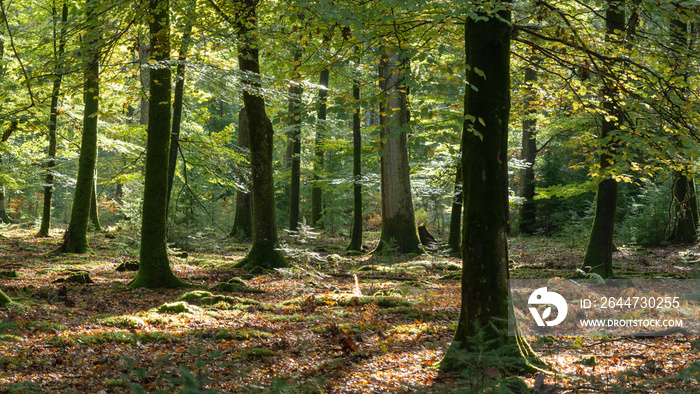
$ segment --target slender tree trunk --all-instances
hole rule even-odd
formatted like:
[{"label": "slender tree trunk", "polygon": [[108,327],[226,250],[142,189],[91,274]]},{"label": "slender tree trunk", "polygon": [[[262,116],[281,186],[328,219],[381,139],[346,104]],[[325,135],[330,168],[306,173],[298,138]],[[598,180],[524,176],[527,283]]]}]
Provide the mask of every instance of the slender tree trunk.
[{"label": "slender tree trunk", "polygon": [[[239,240],[248,240],[252,239],[253,231],[251,193],[249,189],[250,183],[247,177],[241,176],[238,183],[246,188],[246,190],[237,190],[236,197],[236,203],[234,221],[229,237]],[[247,117],[245,108],[241,108],[239,112],[238,145],[241,150],[247,152],[249,151],[249,131]]]},{"label": "slender tree trunk", "polygon": [[139,271],[128,287],[133,288],[174,288],[187,285],[176,277],[171,269],[167,252],[166,231],[167,199],[169,148],[171,125],[171,71],[169,67],[170,47],[169,0],[149,0],[149,34],[152,51],[151,55],[155,63],[149,74],[149,112],[147,134],[147,144],[143,201]]},{"label": "slender tree trunk", "polygon": [[256,10],[257,0],[243,0],[234,4],[239,7],[236,21],[239,40],[239,68],[245,76],[243,97],[248,123],[252,176],[253,226],[253,243],[247,256],[234,266],[254,271],[262,269],[286,266],[285,258],[278,249],[279,244],[275,212],[274,184],[272,163],[273,143],[273,129],[266,113],[264,98],[256,92],[260,87],[260,76]]},{"label": "slender tree trunk", "polygon": [[317,121],[316,133],[314,145],[314,161],[312,191],[312,208],[311,216],[312,218],[312,223],[314,227],[322,227],[322,219],[324,206],[323,197],[323,190],[321,185],[322,175],[324,171],[324,150],[323,146],[325,137],[327,106],[327,100],[330,70],[329,68],[324,68],[320,74],[319,83]]},{"label": "slender tree trunk", "polygon": [[96,188],[96,174],[95,177],[95,181],[93,184],[91,193],[90,214],[90,221],[93,225],[94,231],[98,232],[102,231],[101,224],[100,225],[98,206]]},{"label": "slender tree trunk", "polygon": [[84,253],[90,251],[87,240],[87,235],[95,173],[97,153],[97,143],[100,84],[99,77],[99,70],[100,50],[98,46],[100,39],[100,23],[96,8],[98,4],[92,0],[86,0],[86,19],[88,26],[87,37],[85,41],[86,59],[84,74],[84,103],[81,147],[78,172],[69,226],[64,236],[64,241],[60,249],[62,252],[77,253]]},{"label": "slender tree trunk", "polygon": [[461,160],[457,165],[453,201],[451,212],[450,225],[448,239],[448,246],[449,252],[452,257],[461,257],[461,229],[462,213],[463,199],[462,176],[462,165]]},{"label": "slender tree trunk", "polygon": [[[583,269],[607,278],[613,275],[612,260],[614,229],[618,192],[618,184],[613,178],[607,178],[599,181],[596,202],[596,211],[592,229],[584,258]],[[600,160],[600,167],[602,172],[611,165],[612,156],[611,152],[615,149],[615,144],[610,137],[612,133],[619,129],[619,122],[621,121],[620,110],[614,98],[616,93],[611,81],[607,81],[603,88],[603,104],[604,114],[601,127],[602,154]],[[622,0],[608,0],[609,7],[606,11],[606,41],[612,44],[620,44],[620,36],[625,28],[625,15]]]},{"label": "slender tree trunk", "polygon": [[289,100],[290,132],[290,138],[288,150],[289,161],[291,166],[290,193],[290,219],[289,229],[297,232],[300,218],[300,196],[301,174],[301,148],[302,106],[303,86],[299,83],[301,78],[297,70],[301,61],[302,53],[301,48],[296,48],[294,55],[294,62],[296,81],[289,89],[290,101]]},{"label": "slender tree trunk", "polygon": [[139,39],[140,41],[138,45],[138,60],[140,68],[139,73],[139,81],[141,85],[142,93],[139,108],[139,124],[144,125],[148,125],[149,109],[149,101],[148,96],[149,78],[150,66],[149,68],[150,48],[144,41]]},{"label": "slender tree trunk", "polygon": [[417,234],[410,183],[410,170],[406,145],[408,116],[407,101],[407,89],[404,83],[407,70],[407,59],[402,59],[402,53],[393,53],[383,56],[380,62],[379,80],[381,92],[387,98],[381,102],[380,114],[380,123],[382,127],[380,134],[381,164],[382,226],[379,244],[375,250],[375,254],[388,247],[395,247],[398,253],[422,253],[422,248]]},{"label": "slender tree trunk", "polygon": [[535,193],[535,179],[534,168],[537,150],[536,145],[536,131],[537,121],[534,116],[536,112],[534,108],[537,99],[535,90],[532,85],[537,81],[537,72],[532,66],[525,69],[524,81],[527,86],[526,103],[526,116],[523,118],[522,125],[523,130],[522,137],[521,160],[527,162],[528,166],[521,169],[520,174],[521,184],[520,195],[523,199],[523,204],[520,210],[519,228],[522,233],[531,235],[536,232],[536,215],[537,211],[534,199]]},{"label": "slender tree trunk", "polygon": [[188,18],[185,27],[179,52],[178,61],[176,69],[176,79],[173,102],[172,127],[170,137],[170,144],[168,174],[167,206],[169,206],[177,163],[177,157],[179,149],[179,138],[183,108],[183,102],[186,71],[186,61],[189,49],[191,36],[194,20],[193,18]]},{"label": "slender tree trunk", "polygon": [[[508,128],[510,104],[510,11],[500,11],[498,17],[484,15],[487,19],[478,21],[468,17],[465,29],[466,64],[470,66],[468,70],[464,104],[465,118],[462,137],[462,182],[464,189],[464,226],[462,232],[462,256],[463,260],[461,313],[453,341],[440,366],[445,370],[460,370],[465,367],[461,353],[473,351],[496,350],[513,356],[511,366],[514,370],[533,370],[528,360],[535,355],[521,336],[508,336],[508,320],[512,315],[512,307],[509,303],[508,250],[507,243],[508,217]],[[486,73],[485,78],[478,74],[478,69]]]},{"label": "slender tree trunk", "polygon": [[[50,232],[51,222],[52,199],[54,178],[54,173],[56,150],[56,135],[58,112],[58,104],[62,79],[62,73],[60,69],[66,41],[66,35],[68,12],[68,6],[64,3],[62,8],[61,19],[61,29],[60,36],[57,36],[56,28],[54,24],[54,42],[58,42],[55,52],[54,78],[51,99],[48,132],[49,143],[47,156],[48,157],[44,188],[42,218],[40,228],[36,237],[48,237]],[[53,11],[54,19],[56,14],[56,10],[54,7]]]},{"label": "slender tree trunk", "polygon": [[[363,218],[362,191],[362,146],[361,123],[360,113],[362,112],[359,106],[353,110],[353,201],[354,205],[352,226],[350,242],[345,252],[362,252],[362,238],[363,234],[362,230]],[[356,78],[353,84],[353,98],[356,104],[360,102],[360,87]]]}]

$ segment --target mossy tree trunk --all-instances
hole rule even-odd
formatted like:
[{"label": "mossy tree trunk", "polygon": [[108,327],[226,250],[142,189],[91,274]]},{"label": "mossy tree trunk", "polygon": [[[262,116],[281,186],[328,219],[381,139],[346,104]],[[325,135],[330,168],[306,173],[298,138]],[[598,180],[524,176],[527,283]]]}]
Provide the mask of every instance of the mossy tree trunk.
[{"label": "mossy tree trunk", "polygon": [[[618,184],[613,178],[608,177],[599,181],[596,199],[596,210],[593,224],[583,263],[583,269],[599,275],[604,278],[608,278],[613,275],[612,258],[612,253],[614,249],[614,230],[618,193]],[[613,151],[616,146],[614,134],[620,129],[621,111],[615,99],[616,91],[613,86],[616,82],[604,79],[602,94],[604,115],[601,121],[601,133],[600,137],[602,153],[600,159],[601,172],[604,173],[612,164]],[[622,45],[620,37],[625,28],[625,14],[623,9],[624,3],[620,0],[610,0],[605,14],[606,22],[606,41],[611,44]]]},{"label": "mossy tree trunk", "polygon": [[289,229],[297,232],[300,218],[301,155],[301,147],[302,105],[303,87],[301,83],[301,77],[297,70],[301,62],[302,53],[302,49],[299,47],[294,50],[295,83],[289,87],[289,119],[288,123],[290,127],[288,153],[291,173],[290,184],[290,208]]},{"label": "mossy tree trunk", "polygon": [[95,179],[95,173],[97,154],[97,143],[100,83],[99,79],[100,41],[100,32],[99,3],[94,0],[87,0],[85,8],[88,30],[84,41],[85,59],[83,95],[84,104],[82,133],[78,172],[69,226],[64,237],[64,241],[60,249],[62,252],[75,253],[85,253],[91,251],[87,241],[87,234],[90,217],[91,202]]},{"label": "mossy tree trunk", "polygon": [[323,196],[323,189],[321,183],[324,177],[324,142],[326,126],[328,89],[330,72],[330,68],[324,68],[320,73],[319,81],[318,102],[316,132],[314,144],[313,178],[311,194],[311,218],[313,227],[322,227],[322,221],[324,205]]},{"label": "mossy tree trunk", "polygon": [[242,0],[234,3],[236,7],[236,30],[239,40],[238,57],[239,67],[245,77],[242,82],[244,86],[243,99],[248,121],[249,140],[251,159],[253,214],[253,243],[247,256],[234,266],[253,270],[282,267],[286,267],[286,261],[281,251],[277,249],[279,245],[275,209],[274,181],[272,164],[273,142],[273,129],[266,113],[264,98],[260,94],[260,75],[256,12],[257,0]]},{"label": "mossy tree trunk", "polygon": [[353,87],[353,100],[359,106],[353,109],[353,202],[354,206],[353,213],[353,218],[350,242],[345,252],[362,252],[362,238],[363,234],[362,230],[363,218],[362,193],[362,165],[362,146],[361,123],[361,107],[359,107],[360,99],[360,87],[357,80],[354,80]]},{"label": "mossy tree trunk", "polygon": [[[58,45],[55,45],[54,62],[54,78],[51,97],[49,123],[48,124],[48,132],[49,146],[48,146],[45,182],[44,187],[42,217],[40,228],[36,236],[39,237],[48,237],[50,232],[51,222],[52,200],[54,177],[54,173],[56,150],[56,134],[58,115],[58,104],[63,73],[61,69],[66,40],[66,34],[68,14],[68,6],[64,3],[62,7],[60,36],[56,31],[56,26],[54,23],[54,42],[58,41]],[[53,8],[54,21],[56,18],[56,9]]]},{"label": "mossy tree trunk", "polygon": [[463,199],[462,176],[462,165],[461,160],[456,167],[456,176],[454,190],[453,201],[451,210],[450,225],[448,239],[448,247],[450,255],[454,257],[461,257],[461,229],[462,215]]},{"label": "mossy tree trunk", "polygon": [[527,92],[525,97],[526,103],[526,115],[522,121],[522,136],[521,159],[527,163],[527,167],[520,169],[520,195],[523,199],[523,204],[519,213],[519,229],[522,233],[531,235],[536,232],[536,219],[537,211],[534,199],[535,193],[535,177],[534,168],[537,150],[536,143],[536,133],[537,121],[535,117],[536,112],[535,107],[537,98],[536,91],[533,86],[537,79],[537,72],[532,66],[528,66],[525,70],[524,81],[526,85]]},{"label": "mossy tree trunk", "polygon": [[[238,183],[245,186],[246,190],[237,190],[234,221],[229,237],[239,240],[248,240],[252,239],[253,232],[252,213],[252,205],[250,187],[250,183],[247,177],[241,176]],[[249,133],[247,117],[245,108],[240,109],[238,119],[238,135],[237,139],[239,148],[243,151],[248,152],[249,148]]]},{"label": "mossy tree trunk", "polygon": [[[508,226],[508,128],[510,105],[510,11],[500,10],[498,17],[484,15],[488,20],[467,18],[465,38],[466,62],[468,66],[464,104],[465,118],[462,137],[462,181],[464,193],[462,244],[463,271],[462,276],[462,305],[457,329],[452,343],[441,364],[443,370],[458,370],[466,367],[461,356],[465,352],[512,349],[512,356],[519,360],[511,368],[515,370],[534,370],[530,363],[533,353],[521,336],[508,336],[508,320],[512,313],[512,307],[509,303],[509,290],[507,234]],[[484,78],[478,69],[487,74]]]},{"label": "mossy tree trunk", "polygon": [[183,102],[186,72],[186,62],[188,54],[194,20],[194,17],[190,15],[187,19],[178,56],[178,60],[175,73],[176,77],[173,103],[172,124],[170,138],[170,143],[168,173],[167,200],[167,207],[169,205],[177,164],[177,158],[179,150],[179,138],[183,108]]},{"label": "mossy tree trunk", "polygon": [[90,213],[90,222],[92,223],[94,231],[98,232],[102,231],[102,230],[99,218],[98,204],[96,186],[96,174],[94,178],[91,194]]},{"label": "mossy tree trunk", "polygon": [[397,47],[389,54],[383,54],[379,66],[379,82],[381,94],[385,98],[380,103],[380,148],[382,152],[380,162],[381,169],[382,225],[379,244],[373,253],[378,253],[388,247],[395,248],[397,253],[423,253],[416,227],[410,183],[410,170],[408,158],[407,143],[408,114],[407,99],[408,91],[405,81],[408,70],[408,61]]},{"label": "mossy tree trunk", "polygon": [[132,288],[171,288],[182,287],[187,285],[173,274],[171,269],[167,252],[166,231],[167,199],[170,133],[171,129],[171,71],[169,67],[170,47],[169,0],[150,0],[148,4],[149,8],[149,28],[151,55],[155,62],[149,73],[149,112],[147,132],[147,144],[141,231],[140,264],[138,273],[128,286]]}]

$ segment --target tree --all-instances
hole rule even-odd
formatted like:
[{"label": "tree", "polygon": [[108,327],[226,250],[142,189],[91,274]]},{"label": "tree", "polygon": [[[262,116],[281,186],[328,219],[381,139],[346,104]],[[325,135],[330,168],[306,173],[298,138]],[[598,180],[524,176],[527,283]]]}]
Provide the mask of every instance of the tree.
[{"label": "tree", "polygon": [[475,17],[468,17],[465,28],[465,46],[467,70],[467,82],[464,99],[464,122],[462,134],[462,180],[464,195],[462,242],[461,250],[463,259],[462,280],[462,302],[458,326],[452,343],[440,366],[447,371],[462,369],[459,353],[485,347],[500,348],[507,345],[514,349],[513,354],[523,360],[516,369],[531,370],[530,360],[534,354],[522,337],[508,335],[508,320],[512,315],[512,306],[509,302],[508,248],[507,243],[508,217],[508,129],[510,106],[510,13],[503,2],[495,15],[481,14]]},{"label": "tree", "polygon": [[256,9],[259,0],[241,0],[234,3],[236,12],[234,24],[239,42],[238,55],[239,68],[242,73],[244,86],[243,97],[248,123],[252,178],[253,222],[253,242],[247,256],[233,267],[252,269],[286,267],[285,259],[278,247],[279,243],[276,220],[274,209],[275,205],[274,184],[272,162],[273,138],[273,130],[265,109],[265,101],[260,92],[260,72]]},{"label": "tree", "polygon": [[[232,228],[229,234],[230,237],[240,240],[248,240],[252,238],[253,231],[252,214],[252,207],[251,194],[249,189],[250,183],[245,176],[240,176],[239,183],[247,189],[243,190],[239,189],[236,193],[236,201],[234,221]],[[249,151],[249,131],[247,117],[245,108],[240,109],[238,119],[238,145],[241,150]]]},{"label": "tree", "polygon": [[[614,247],[613,239],[618,193],[618,182],[613,178],[608,176],[598,183],[595,217],[584,259],[583,267],[605,278],[612,276],[612,254]],[[616,98],[615,82],[611,76],[604,80],[604,85],[602,90],[603,108],[604,113],[601,122],[601,132],[600,137],[602,148],[600,159],[600,167],[602,172],[613,164],[614,151],[617,146],[615,133],[619,130],[622,119],[622,113]],[[620,34],[625,30],[625,23],[624,2],[620,0],[610,0],[605,15],[606,41],[612,44],[620,44]]]},{"label": "tree", "polygon": [[149,109],[142,217],[139,272],[128,286],[132,288],[171,288],[182,287],[187,285],[175,276],[170,266],[167,250],[166,229],[169,151],[171,124],[171,71],[169,66],[170,56],[169,0],[150,0],[148,4],[149,29],[151,53],[151,58],[155,61],[149,73]]},{"label": "tree", "polygon": [[[326,67],[321,70],[319,78],[318,103],[316,133],[314,144],[313,179],[312,188],[311,215],[312,225],[315,227],[321,227],[324,207],[323,194],[323,189],[321,185],[322,174],[324,171],[324,158],[325,152],[323,147],[327,116],[327,103],[330,67]],[[329,40],[324,37],[324,42]]]},{"label": "tree", "polygon": [[453,200],[451,211],[449,234],[447,243],[450,255],[454,257],[461,257],[461,233],[462,211],[463,199],[462,176],[462,165],[461,158],[459,163],[457,163]]},{"label": "tree", "polygon": [[362,228],[363,218],[362,195],[362,186],[361,182],[362,174],[362,156],[361,120],[360,115],[361,107],[359,107],[360,99],[360,87],[356,78],[353,82],[353,99],[359,106],[353,109],[353,170],[353,218],[350,242],[345,252],[362,252]]},{"label": "tree", "polygon": [[69,226],[64,236],[64,241],[60,249],[62,252],[77,253],[84,253],[90,251],[87,239],[88,226],[94,182],[97,153],[97,145],[100,87],[99,62],[101,57],[100,40],[100,19],[99,0],[86,0],[85,10],[86,20],[88,26],[83,47],[85,57],[83,95],[84,102],[82,136],[78,172]]},{"label": "tree", "polygon": [[289,89],[289,119],[288,123],[290,128],[288,154],[291,167],[290,190],[290,218],[289,229],[292,231],[297,231],[300,217],[300,196],[301,174],[301,126],[303,86],[300,82],[301,77],[298,71],[299,65],[301,61],[302,51],[301,47],[296,47],[294,51],[294,75],[296,80],[291,82]]},{"label": "tree", "polygon": [[[64,3],[62,7],[61,18],[61,26],[60,35],[56,30],[56,22],[53,27],[54,41],[58,41],[58,45],[54,45],[55,50],[54,55],[54,78],[51,96],[50,111],[48,127],[48,135],[49,143],[47,155],[46,174],[44,188],[42,218],[40,228],[36,237],[48,237],[51,223],[52,200],[54,177],[54,173],[56,150],[56,134],[58,114],[58,101],[60,97],[60,93],[62,78],[61,68],[66,41],[66,35],[68,15],[68,6]],[[54,6],[52,13],[54,17],[54,22],[56,19],[56,10]]]},{"label": "tree", "polygon": [[537,70],[531,66],[527,66],[525,69],[524,81],[527,91],[525,99],[526,103],[526,112],[522,122],[522,133],[521,160],[526,162],[526,166],[520,170],[520,180],[521,184],[520,195],[523,199],[523,204],[520,210],[519,229],[522,233],[533,235],[536,230],[536,220],[537,208],[534,200],[535,192],[535,177],[534,168],[537,150],[536,143],[536,130],[537,122],[535,115],[537,112],[535,105],[537,99],[534,84],[537,80]]},{"label": "tree", "polygon": [[408,110],[407,99],[408,92],[405,81],[408,70],[408,61],[397,47],[389,54],[383,54],[379,66],[379,85],[383,99],[380,103],[380,118],[381,130],[380,135],[381,163],[381,190],[382,224],[379,244],[375,250],[375,254],[387,247],[395,247],[398,253],[422,253],[422,248],[417,234],[410,183],[410,172],[407,147]]}]

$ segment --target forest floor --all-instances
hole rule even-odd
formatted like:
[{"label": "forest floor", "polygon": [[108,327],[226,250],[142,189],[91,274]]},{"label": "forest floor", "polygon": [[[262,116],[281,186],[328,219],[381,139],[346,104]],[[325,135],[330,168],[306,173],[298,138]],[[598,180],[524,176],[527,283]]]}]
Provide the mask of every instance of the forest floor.
[{"label": "forest floor", "polygon": [[[245,255],[248,246],[199,233],[184,238],[171,253],[173,272],[195,286],[182,290],[129,290],[126,286],[135,272],[116,272],[117,265],[136,259],[136,231],[114,229],[90,236],[93,255],[62,255],[49,253],[60,244],[61,232],[55,231],[52,238],[36,239],[29,230],[15,225],[0,227],[0,288],[18,304],[0,310],[0,392],[22,393],[39,392],[111,393],[134,392],[310,392],[348,393],[401,392],[506,392],[499,360],[480,354],[465,357],[470,367],[462,374],[442,374],[435,368],[452,339],[460,309],[460,281],[446,278],[460,270],[460,260],[432,256],[398,257],[393,255],[348,257],[342,253],[348,239],[318,236],[312,233],[285,239],[292,268],[253,277],[230,266]],[[698,335],[670,335],[651,338],[629,338],[574,336],[527,337],[533,347],[557,372],[544,382],[565,392],[700,392],[700,344]],[[542,238],[515,238],[510,241],[511,278],[545,278],[574,276],[584,250],[565,241]],[[686,278],[697,274],[698,247],[667,246],[654,248],[622,247],[615,255],[616,272],[636,277]],[[61,281],[77,272],[86,271],[93,283],[85,284]],[[532,388],[535,378],[527,374],[523,379]]]}]

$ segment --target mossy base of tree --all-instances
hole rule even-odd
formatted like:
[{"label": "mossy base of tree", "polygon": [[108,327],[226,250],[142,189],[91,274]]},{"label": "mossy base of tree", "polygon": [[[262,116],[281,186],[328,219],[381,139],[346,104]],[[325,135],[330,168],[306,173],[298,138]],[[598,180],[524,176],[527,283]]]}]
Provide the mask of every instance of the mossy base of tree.
[{"label": "mossy base of tree", "polygon": [[462,371],[466,369],[485,369],[491,367],[495,367],[507,374],[527,374],[540,372],[551,373],[551,368],[538,357],[527,342],[522,336],[508,337],[508,343],[490,350],[484,348],[484,343],[475,343],[471,346],[463,346],[459,341],[454,341],[447,350],[443,358],[437,366],[443,372],[456,371]]},{"label": "mossy base of tree", "polygon": [[191,285],[183,281],[173,274],[172,272],[168,271],[163,272],[163,275],[144,274],[143,272],[139,271],[135,278],[127,286],[132,289],[139,288],[182,288],[191,286]]},{"label": "mossy base of tree", "polygon": [[233,266],[235,268],[242,268],[250,271],[264,269],[283,268],[289,266],[288,265],[282,252],[277,249],[277,245],[271,243],[261,242],[254,242],[246,257]]},{"label": "mossy base of tree", "polygon": [[12,304],[13,304],[13,302],[10,297],[0,290],[0,307],[6,307]]}]

